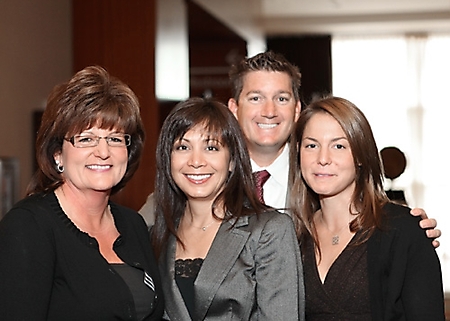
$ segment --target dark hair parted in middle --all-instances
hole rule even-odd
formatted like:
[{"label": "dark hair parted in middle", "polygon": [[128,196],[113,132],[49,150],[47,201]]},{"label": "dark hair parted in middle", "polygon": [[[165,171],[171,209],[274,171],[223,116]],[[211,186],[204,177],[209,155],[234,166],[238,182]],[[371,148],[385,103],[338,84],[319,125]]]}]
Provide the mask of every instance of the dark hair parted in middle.
[{"label": "dark hair parted in middle", "polygon": [[171,160],[174,144],[183,138],[187,132],[197,126],[201,126],[211,138],[220,141],[223,146],[228,148],[232,167],[223,190],[216,198],[213,205],[213,213],[216,206],[223,206],[225,215],[224,219],[227,220],[261,212],[267,208],[260,203],[254,191],[254,184],[249,156],[246,145],[244,136],[236,119],[225,105],[215,100],[199,98],[191,98],[176,105],[164,121],[157,144],[156,157],[157,170],[155,183],[156,219],[152,232],[152,240],[156,254],[158,257],[170,234],[175,235],[180,242],[176,230],[181,217],[184,213],[187,199],[184,193],[176,184],[171,173]]}]

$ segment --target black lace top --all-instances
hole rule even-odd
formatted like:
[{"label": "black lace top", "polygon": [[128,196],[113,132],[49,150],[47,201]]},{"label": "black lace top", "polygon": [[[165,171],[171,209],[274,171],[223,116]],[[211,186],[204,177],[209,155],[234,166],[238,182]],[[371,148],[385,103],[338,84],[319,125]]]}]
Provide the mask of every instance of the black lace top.
[{"label": "black lace top", "polygon": [[194,304],[194,283],[197,276],[203,263],[203,259],[199,258],[194,259],[179,259],[175,261],[175,280],[182,296],[189,313],[193,320]]},{"label": "black lace top", "polygon": [[353,246],[355,236],[334,262],[330,268],[323,284],[320,278],[317,268],[313,242],[309,240],[304,248],[304,273],[306,300],[306,321],[367,321],[372,320],[370,306],[369,289],[367,271],[367,243],[357,246]]}]

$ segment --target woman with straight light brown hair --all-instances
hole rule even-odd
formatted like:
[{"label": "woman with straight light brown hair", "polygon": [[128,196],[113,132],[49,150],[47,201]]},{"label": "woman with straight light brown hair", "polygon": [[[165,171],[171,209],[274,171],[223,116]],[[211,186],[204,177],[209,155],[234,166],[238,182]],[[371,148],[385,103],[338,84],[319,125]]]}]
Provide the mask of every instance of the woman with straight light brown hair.
[{"label": "woman with straight light brown hair", "polygon": [[302,111],[295,133],[299,151],[292,156],[300,167],[291,193],[293,218],[296,225],[303,256],[306,299],[306,320],[372,320],[376,321],[391,320],[444,321],[444,313],[442,280],[439,260],[430,240],[419,226],[419,219],[410,215],[407,207],[390,202],[383,189],[382,180],[383,175],[382,164],[371,128],[363,113],[352,103],[340,97],[330,97],[313,102]]}]

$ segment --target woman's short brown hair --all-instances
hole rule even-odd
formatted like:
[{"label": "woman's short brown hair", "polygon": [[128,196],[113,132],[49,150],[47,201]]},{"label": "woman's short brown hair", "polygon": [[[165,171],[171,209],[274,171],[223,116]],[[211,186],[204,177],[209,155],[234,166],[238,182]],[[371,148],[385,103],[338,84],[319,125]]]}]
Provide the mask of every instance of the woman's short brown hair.
[{"label": "woman's short brown hair", "polygon": [[97,66],[90,66],[78,72],[67,82],[56,86],[49,95],[36,140],[36,155],[38,168],[27,190],[27,195],[52,190],[63,184],[63,178],[56,168],[54,157],[56,153],[61,152],[64,139],[80,133],[85,130],[97,126],[103,129],[115,129],[131,135],[131,143],[128,147],[128,163],[126,172],[122,180],[111,190],[112,194],[124,187],[138,167],[145,137],[144,129],[140,114],[138,99],[132,90],[123,82],[109,74],[104,68]]}]

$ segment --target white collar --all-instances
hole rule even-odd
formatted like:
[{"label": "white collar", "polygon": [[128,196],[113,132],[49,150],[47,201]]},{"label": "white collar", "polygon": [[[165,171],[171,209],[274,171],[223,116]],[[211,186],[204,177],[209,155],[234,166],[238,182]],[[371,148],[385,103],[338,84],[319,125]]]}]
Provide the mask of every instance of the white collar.
[{"label": "white collar", "polygon": [[251,158],[251,164],[253,172],[265,169],[270,173],[271,177],[281,185],[286,187],[288,183],[288,177],[289,177],[288,173],[289,163],[289,144],[286,144],[281,153],[274,161],[270,166],[262,167],[258,166]]}]

